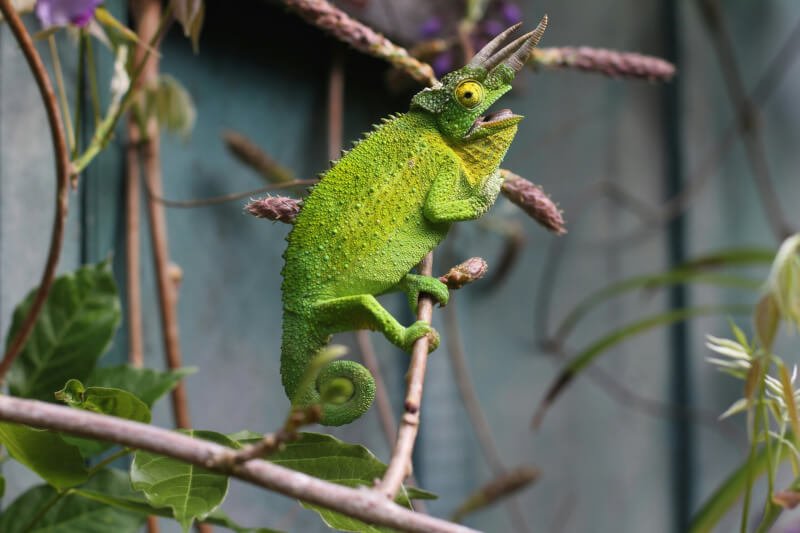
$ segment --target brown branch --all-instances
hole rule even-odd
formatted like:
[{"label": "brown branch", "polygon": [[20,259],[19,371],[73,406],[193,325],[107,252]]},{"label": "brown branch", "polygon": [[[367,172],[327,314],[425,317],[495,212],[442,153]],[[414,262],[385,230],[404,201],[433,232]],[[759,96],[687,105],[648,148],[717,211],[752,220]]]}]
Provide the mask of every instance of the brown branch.
[{"label": "brown branch", "polygon": [[[393,452],[387,469],[382,480],[377,485],[376,489],[390,499],[394,499],[404,479],[411,473],[412,467],[411,463],[413,450],[419,428],[421,403],[428,355],[430,343],[430,339],[428,335],[418,338],[412,349],[411,360],[407,376],[407,389],[404,404],[404,412]],[[419,299],[417,319],[431,324],[433,300],[429,295],[421,294]],[[426,276],[432,276],[433,253],[429,252],[420,264],[420,274]]]},{"label": "brown branch", "polygon": [[241,479],[250,483],[372,523],[391,527],[406,531],[425,533],[475,533],[474,530],[436,518],[413,512],[386,499],[372,490],[351,488],[331,483],[258,459],[227,468],[213,463],[215,459],[225,454],[235,455],[234,450],[209,441],[194,439],[176,432],[119,418],[33,400],[0,396],[0,420],[24,424],[39,428],[65,432],[79,436],[106,441],[166,456]]},{"label": "brown branch", "polygon": [[0,9],[25,56],[38,86],[48,119],[55,158],[57,188],[56,195],[55,210],[48,255],[39,286],[29,311],[15,337],[11,340],[0,364],[0,382],[1,382],[28,339],[37,321],[52,286],[62,247],[68,209],[70,164],[66,140],[55,94],[47,72],[27,30],[9,0],[0,0]]},{"label": "brown branch", "polygon": [[528,63],[534,68],[571,68],[587,72],[593,72],[612,77],[621,77],[645,79],[651,81],[670,81],[675,73],[675,66],[660,58],[629,52],[581,46],[582,47],[563,47],[537,48],[533,50]]},{"label": "brown branch", "polygon": [[128,359],[131,365],[140,368],[144,366],[142,313],[141,300],[141,282],[140,267],[141,263],[140,246],[140,184],[141,176],[139,144],[139,132],[134,120],[129,116],[128,127],[128,141],[126,149],[125,225],[125,237],[126,296],[127,304],[128,343]]},{"label": "brown branch", "polygon": [[[140,230],[141,226],[140,207],[141,161],[145,164],[145,178],[149,181],[153,179],[153,173],[158,172],[159,158],[157,125],[146,132],[141,132],[134,116],[130,114],[128,118],[128,130],[126,196],[126,287],[128,307],[129,360],[134,367],[144,367],[140,266]],[[152,41],[157,44],[161,19],[161,6],[159,0],[133,0],[130,5],[137,24],[137,32],[141,43]],[[135,49],[135,57],[142,70],[129,91],[140,91],[143,86],[154,81],[158,75],[158,54],[150,55],[151,49],[140,46]],[[176,408],[177,397],[183,399],[183,383],[179,382],[173,393],[173,404],[176,420],[188,423],[188,415],[182,414],[185,409]],[[147,518],[148,533],[159,533],[158,517],[152,515]],[[201,533],[210,533],[211,526],[198,523],[195,528]],[[151,213],[150,223],[152,232],[156,224],[152,216],[151,202],[147,202]],[[160,244],[153,238],[154,249]],[[158,289],[162,289],[160,275]],[[143,142],[143,133],[148,136]],[[165,338],[167,328],[165,323],[164,328]],[[175,395],[180,388],[180,396]]]},{"label": "brown branch", "polygon": [[426,85],[432,85],[437,82],[432,68],[427,64],[420,61],[413,57],[403,48],[391,42],[387,38],[365,25],[355,20],[325,0],[283,0],[284,4],[307,22],[329,33],[339,40],[348,44],[360,52],[385,60],[394,66],[403,70],[416,80]]},{"label": "brown branch", "polygon": [[[149,222],[158,292],[164,349],[168,368],[177,369],[182,366],[182,362],[177,313],[177,288],[170,274],[170,266],[165,213],[163,207],[149,198],[147,204]],[[145,180],[148,190],[160,195],[162,187],[160,161],[160,141],[158,125],[153,117],[147,123],[147,137],[140,146],[144,169]],[[160,0],[138,0],[133,7],[138,20],[138,31],[144,42],[157,35],[162,15]],[[186,428],[191,427],[184,383],[180,381],[172,392],[173,415],[178,428]],[[158,58],[155,54],[150,55],[148,50],[141,46],[136,49],[140,61],[145,61],[140,78],[142,84],[152,83],[158,77]]]}]

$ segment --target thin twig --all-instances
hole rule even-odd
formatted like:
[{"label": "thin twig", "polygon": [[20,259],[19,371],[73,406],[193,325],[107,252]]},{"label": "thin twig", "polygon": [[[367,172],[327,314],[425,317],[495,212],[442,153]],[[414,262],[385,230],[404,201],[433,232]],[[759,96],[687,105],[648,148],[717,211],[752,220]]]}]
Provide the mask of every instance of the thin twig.
[{"label": "thin twig", "polygon": [[[521,490],[537,480],[540,474],[538,469],[527,466],[521,466],[508,471],[503,471],[490,481],[468,497],[457,509],[450,518],[456,522],[462,521],[465,516],[490,506],[498,501],[508,497]],[[519,532],[518,526],[514,525],[514,532]]]},{"label": "thin twig", "polygon": [[356,332],[356,341],[358,346],[362,361],[372,375],[376,385],[376,402],[378,411],[378,415],[382,430],[387,443],[391,446],[396,435],[397,427],[397,422],[393,414],[391,403],[382,375],[374,347],[367,330],[360,330]]},{"label": "thin twig", "polygon": [[300,439],[299,429],[304,426],[319,422],[321,414],[320,405],[312,405],[306,407],[292,408],[289,413],[282,427],[274,433],[264,435],[260,441],[246,446],[232,455],[228,452],[217,460],[224,462],[227,461],[231,464],[239,464],[253,459],[265,457],[280,450],[285,443]]},{"label": "thin twig", "polygon": [[757,190],[758,190],[766,217],[776,238],[781,241],[793,233],[793,229],[783,213],[778,196],[773,186],[764,144],[758,108],[753,99],[747,94],[736,59],[732,39],[718,0],[698,0],[698,5],[704,22],[712,40],[723,74],[727,91],[737,117]]},{"label": "thin twig", "polygon": [[[141,174],[140,161],[144,162],[145,178],[149,185],[160,178],[158,146],[159,141],[157,125],[148,132],[142,132],[134,116],[130,114],[128,118],[127,170],[126,189],[126,284],[128,304],[129,346],[129,360],[134,367],[144,367],[140,271],[140,194]],[[159,261],[162,257],[161,246],[166,252],[166,243],[156,236],[159,231],[165,232],[163,218],[160,222],[152,202],[148,202],[150,225],[156,265],[160,302],[162,306],[162,325],[169,366],[174,369],[170,356],[170,337],[172,333],[168,316],[174,316],[175,301],[171,303],[172,313],[164,313],[165,298],[162,294],[164,287],[163,278],[165,274]],[[158,43],[159,27],[162,23],[161,4],[159,0],[141,0],[130,3],[137,25],[137,33],[142,44],[151,38],[154,44]],[[150,48],[140,46],[135,49],[136,60],[141,67],[141,75],[136,76],[129,91],[131,95],[158,77],[158,63],[157,56],[150,58]],[[178,427],[189,427],[189,419],[185,404],[186,400],[183,382],[179,382],[172,393],[173,412]],[[152,515],[147,518],[148,533],[159,533],[158,517]],[[211,527],[204,524],[196,524],[199,533],[210,533]],[[167,290],[174,294],[176,289],[173,283],[167,283]],[[176,366],[180,366],[179,355]],[[146,134],[147,140],[141,139]]]},{"label": "thin twig", "polygon": [[273,491],[346,514],[367,522],[412,532],[429,533],[476,533],[472,529],[408,510],[371,490],[350,488],[325,481],[258,459],[230,467],[212,464],[215,459],[223,454],[235,454],[235,450],[201,439],[195,439],[176,432],[120,418],[38,401],[0,395],[0,420],[24,424],[39,428],[60,431],[84,437],[117,443],[121,445],[162,455],[238,478]]},{"label": "thin twig", "polygon": [[63,121],[69,148],[73,149],[76,145],[75,129],[73,128],[72,121],[69,111],[69,106],[60,58],[57,47],[55,36],[51,34],[47,39],[53,65],[54,75],[58,92],[58,98],[61,106]]},{"label": "thin twig", "polygon": [[[394,499],[405,478],[411,473],[412,455],[415,442],[419,429],[421,404],[430,340],[428,335],[418,338],[412,349],[411,360],[407,376],[407,389],[404,404],[404,411],[393,452],[387,469],[382,479],[375,489],[390,499]],[[419,298],[417,319],[430,324],[432,316],[433,300],[431,296],[422,293]],[[429,252],[420,264],[420,274],[426,276],[432,276],[433,253]]]},{"label": "thin twig", "polygon": [[55,157],[57,189],[56,193],[55,212],[47,260],[39,286],[30,308],[15,337],[11,340],[0,364],[0,382],[2,381],[12,364],[23,348],[35,325],[52,286],[62,246],[68,207],[69,182],[70,166],[66,140],[55,94],[45,68],[28,32],[11,4],[9,0],[0,0],[0,9],[25,56],[38,86],[47,115]]},{"label": "thin twig", "polygon": [[[450,359],[450,363],[461,398],[474,432],[477,437],[484,456],[495,478],[502,478],[507,472],[496,444],[489,423],[481,406],[467,365],[461,332],[458,323],[456,306],[452,304],[444,309],[444,319],[447,350]],[[511,499],[506,502],[506,506],[514,531],[522,533],[530,529],[517,499]]]},{"label": "thin twig", "polygon": [[[182,361],[177,312],[177,288],[170,275],[170,266],[166,222],[163,206],[149,199],[147,206],[158,293],[164,348],[168,368],[173,370],[182,367]],[[160,195],[162,189],[160,159],[160,139],[158,125],[153,117],[147,123],[147,137],[140,146],[142,156],[144,175],[148,190]],[[139,33],[143,36],[152,36],[151,41],[158,42],[158,34],[163,22],[160,0],[141,0],[135,4],[138,17]],[[191,427],[185,387],[182,381],[172,390],[172,400],[173,414],[177,427],[183,428]],[[152,82],[158,77],[158,58],[150,53],[150,48],[137,47],[137,52],[143,65],[140,78],[143,85]]]},{"label": "thin twig", "polygon": [[405,49],[391,42],[387,38],[365,25],[352,18],[325,0],[283,0],[284,4],[309,23],[331,34],[339,40],[348,44],[360,52],[385,60],[394,66],[403,70],[416,80],[426,85],[432,85],[437,82],[431,66],[418,60],[410,55]]},{"label": "thin twig", "polygon": [[246,191],[206,198],[190,200],[175,200],[164,198],[161,193],[149,188],[146,182],[145,184],[148,198],[167,207],[180,208],[193,208],[211,206],[251,197],[255,195],[270,191],[311,186],[317,184],[319,179],[300,179],[289,182],[283,183],[276,183],[255,189]]},{"label": "thin twig", "polygon": [[139,131],[133,119],[129,116],[128,123],[128,141],[126,149],[125,232],[126,301],[127,305],[128,347],[128,360],[132,366],[140,368],[144,366],[142,313],[141,300],[141,281],[140,268],[141,264],[140,243],[140,188],[141,178],[139,142]]}]

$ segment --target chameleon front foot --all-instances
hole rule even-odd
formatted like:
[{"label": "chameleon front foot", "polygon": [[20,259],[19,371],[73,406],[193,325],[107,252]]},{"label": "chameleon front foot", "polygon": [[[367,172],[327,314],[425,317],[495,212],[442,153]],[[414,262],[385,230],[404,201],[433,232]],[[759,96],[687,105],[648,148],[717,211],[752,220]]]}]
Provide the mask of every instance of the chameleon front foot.
[{"label": "chameleon front foot", "polygon": [[429,348],[429,352],[433,352],[440,345],[440,338],[438,332],[430,325],[424,321],[417,321],[410,326],[405,330],[403,343],[400,347],[407,352],[411,352],[414,343],[421,337],[428,336],[430,341]]},{"label": "chameleon front foot", "polygon": [[420,293],[430,294],[443,308],[449,302],[449,290],[446,284],[442,283],[439,279],[429,276],[413,274],[406,274],[397,287],[406,294],[412,312],[416,312]]}]

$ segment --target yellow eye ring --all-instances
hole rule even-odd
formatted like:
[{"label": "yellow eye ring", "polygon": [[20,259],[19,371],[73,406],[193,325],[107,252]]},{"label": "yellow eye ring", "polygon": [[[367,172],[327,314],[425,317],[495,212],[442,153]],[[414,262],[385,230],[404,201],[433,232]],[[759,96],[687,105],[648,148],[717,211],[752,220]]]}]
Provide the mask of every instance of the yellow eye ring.
[{"label": "yellow eye ring", "polygon": [[457,85],[455,89],[455,95],[458,102],[463,106],[469,109],[474,108],[482,102],[484,98],[484,88],[479,82],[472,80],[464,80]]}]

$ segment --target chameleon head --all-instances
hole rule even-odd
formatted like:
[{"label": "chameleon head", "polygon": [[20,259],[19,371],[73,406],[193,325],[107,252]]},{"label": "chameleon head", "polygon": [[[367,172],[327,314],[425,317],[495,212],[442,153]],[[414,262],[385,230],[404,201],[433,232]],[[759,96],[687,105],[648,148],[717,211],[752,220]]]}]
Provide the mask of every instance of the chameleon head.
[{"label": "chameleon head", "polygon": [[483,114],[491,105],[511,88],[511,82],[524,65],[545,31],[548,20],[546,14],[534,30],[506,44],[507,39],[522,25],[518,23],[501,33],[479,51],[467,65],[444,76],[438,85],[425,89],[414,96],[410,108],[423,110],[435,115],[439,131],[452,143],[459,144],[487,137],[517,124],[523,117],[505,109],[487,115]]}]

